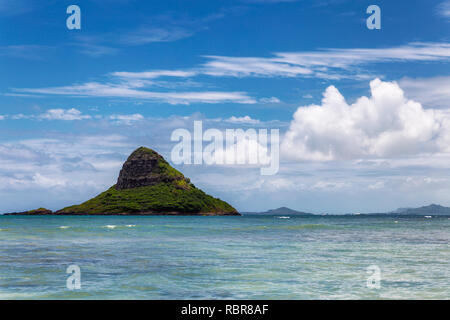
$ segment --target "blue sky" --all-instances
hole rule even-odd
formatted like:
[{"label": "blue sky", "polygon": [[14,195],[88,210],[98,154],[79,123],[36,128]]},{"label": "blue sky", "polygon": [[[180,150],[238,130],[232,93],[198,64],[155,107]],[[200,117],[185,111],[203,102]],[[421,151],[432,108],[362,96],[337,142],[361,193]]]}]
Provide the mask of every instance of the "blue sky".
[{"label": "blue sky", "polygon": [[[66,1],[0,0],[0,211],[23,210],[42,205],[54,209],[88,199],[114,183],[122,162],[132,150],[141,145],[153,148],[170,160],[171,132],[178,127],[192,130],[193,120],[202,120],[207,128],[277,128],[281,133],[280,172],[274,176],[261,176],[257,168],[196,165],[177,166],[199,187],[230,202],[240,210],[249,211],[288,206],[299,210],[336,213],[385,211],[405,206],[418,206],[435,202],[450,206],[450,143],[450,1],[445,1],[247,0],[225,1],[176,1],[90,0]],[[81,30],[68,30],[66,8],[74,3],[81,8]],[[381,30],[368,30],[366,8],[375,3],[381,8]]]}]

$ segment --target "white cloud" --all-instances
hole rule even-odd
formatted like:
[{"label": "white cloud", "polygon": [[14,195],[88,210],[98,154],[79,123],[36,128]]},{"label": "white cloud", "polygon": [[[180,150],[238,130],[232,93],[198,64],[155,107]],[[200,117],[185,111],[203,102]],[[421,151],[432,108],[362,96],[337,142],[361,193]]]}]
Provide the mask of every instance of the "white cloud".
[{"label": "white cloud", "polygon": [[269,98],[262,98],[258,101],[261,103],[278,103],[282,102],[276,97],[271,97]]},{"label": "white cloud", "polygon": [[253,104],[257,101],[243,92],[226,92],[214,91],[192,92],[159,92],[140,90],[135,90],[135,85],[127,84],[103,84],[95,82],[85,83],[86,84],[59,87],[55,87],[35,89],[15,89],[20,92],[61,95],[80,96],[108,97],[113,98],[135,98],[165,102],[171,104],[209,103],[221,103],[230,102],[248,104]]},{"label": "white cloud", "polygon": [[38,98],[43,96],[35,95],[27,94],[11,93],[3,93],[5,94],[1,94],[5,96],[16,97],[29,97]]},{"label": "white cloud", "polygon": [[354,65],[366,63],[373,63],[395,61],[433,61],[448,60],[450,57],[450,43],[426,43],[414,42],[403,46],[383,48],[361,48],[339,49],[328,49],[320,51],[310,52],[298,52],[278,53],[274,60],[297,65],[314,66],[320,66],[342,68]]},{"label": "white cloud", "polygon": [[76,41],[72,41],[71,44],[79,48],[79,52],[94,58],[102,57],[102,56],[115,54],[121,51],[117,48],[116,48],[109,44],[108,45],[102,44],[105,40],[106,36],[84,35],[78,34],[73,36]]},{"label": "white cloud", "polygon": [[310,69],[276,60],[269,58],[243,57],[208,56],[205,56],[211,60],[203,65],[204,69],[203,72],[208,75],[215,76],[232,76],[236,77],[255,76],[272,76],[295,77],[299,75],[309,75],[313,73]]},{"label": "white cloud", "polygon": [[0,159],[3,160],[9,159],[16,160],[24,160],[28,161],[36,159],[39,155],[35,152],[29,149],[16,146],[8,145],[0,145]]},{"label": "white cloud", "polygon": [[[69,193],[80,187],[89,187],[91,191],[97,192],[109,185],[113,184],[114,176],[120,167],[126,152],[122,155],[123,150],[133,150],[134,144],[128,142],[125,137],[118,135],[95,135],[91,136],[75,135],[66,135],[60,134],[59,138],[45,139],[29,139],[0,144],[0,188],[2,192],[37,188],[42,189],[57,187],[65,187],[61,191]],[[41,194],[42,199],[49,195]],[[83,193],[86,191],[78,190],[79,192]]]},{"label": "white cloud", "polygon": [[404,93],[396,82],[384,82],[376,79],[370,82],[371,97],[361,97],[353,104],[349,105],[337,89],[333,86],[327,87],[321,105],[314,105],[299,107],[296,112],[282,144],[282,150],[287,157],[299,160],[328,160],[395,157],[437,153],[450,151],[450,117],[449,113],[431,109],[424,109],[420,103],[405,98]]},{"label": "white cloud", "polygon": [[100,45],[89,43],[81,43],[79,44],[80,48],[80,53],[96,58],[108,55],[116,54],[119,50],[118,49],[102,45]]},{"label": "white cloud", "polygon": [[191,77],[197,74],[193,71],[171,70],[153,70],[155,71],[135,72],[113,72],[111,75],[118,77],[124,78],[139,79],[153,79],[161,77]]},{"label": "white cloud", "polygon": [[249,115],[242,117],[237,117],[233,116],[225,120],[226,121],[232,123],[237,123],[256,124],[260,123],[260,120],[256,119],[252,119]]},{"label": "white cloud", "polygon": [[404,89],[408,96],[418,101],[426,107],[432,107],[450,109],[450,76],[445,77],[419,78],[404,78],[399,81],[400,86]]},{"label": "white cloud", "polygon": [[215,150],[211,156],[213,163],[218,164],[227,165],[229,164],[234,165],[239,164],[249,166],[256,166],[267,165],[271,163],[270,153],[267,147],[259,143],[258,138],[248,137],[242,137],[235,141],[226,141],[222,147]]},{"label": "white cloud", "polygon": [[314,189],[322,190],[333,189],[340,189],[351,186],[350,185],[350,183],[329,181],[318,181],[313,185],[309,188]]},{"label": "white cloud", "polygon": [[72,109],[50,109],[48,110],[43,114],[38,117],[39,119],[54,120],[63,120],[67,121],[78,120],[89,119],[92,117],[88,115],[82,115],[81,111],[78,110],[74,108],[70,108]]},{"label": "white cloud", "polygon": [[271,57],[239,57],[217,56],[204,56],[209,60],[200,66],[187,70],[153,70],[141,72],[113,72],[112,76],[128,79],[153,79],[164,76],[175,77],[192,77],[200,75],[205,75],[221,77],[225,76],[242,77],[312,77],[337,80],[343,78],[349,78],[363,80],[368,80],[371,76],[362,70],[361,66],[375,63],[406,62],[441,61],[450,60],[450,43],[416,43],[401,46],[382,48],[361,48],[339,49],[334,48],[300,52],[284,52],[276,53]]},{"label": "white cloud", "polygon": [[120,40],[123,43],[129,45],[142,45],[155,42],[170,42],[178,40],[192,36],[195,33],[192,31],[180,26],[171,26],[167,27],[144,27],[138,30],[129,33],[121,37]]},{"label": "white cloud", "polygon": [[49,188],[57,186],[63,187],[66,186],[67,182],[66,180],[59,177],[55,178],[47,177],[40,174],[41,173],[37,173],[33,176],[32,180],[37,186],[45,188]]},{"label": "white cloud", "polygon": [[111,115],[109,118],[120,124],[123,124],[130,125],[134,122],[143,120],[144,118],[144,116],[140,114],[131,114],[129,115]]},{"label": "white cloud", "polygon": [[375,63],[406,62],[421,62],[446,61],[450,60],[450,43],[411,43],[403,46],[371,49],[358,48],[348,49],[325,49],[313,51],[298,52],[276,53],[271,57],[242,57],[206,56],[207,62],[195,68],[180,70],[152,70],[141,72],[128,72],[124,71],[110,73],[113,77],[113,83],[90,82],[57,87],[14,89],[14,94],[46,94],[91,97],[128,98],[148,100],[173,104],[210,103],[230,103],[253,104],[258,102],[265,103],[280,103],[279,99],[275,97],[256,99],[250,96],[245,92],[201,91],[167,91],[161,92],[145,90],[149,86],[155,85],[173,89],[175,84],[162,81],[151,81],[157,78],[168,77],[188,78],[204,75],[223,77],[225,76],[242,77],[311,77],[327,79],[335,79],[348,78],[361,80],[368,79],[369,75],[362,70],[361,66]]},{"label": "white cloud", "polygon": [[214,76],[229,76],[242,77],[246,76],[267,77],[284,77],[311,76],[329,79],[337,79],[350,76],[365,79],[367,75],[362,74],[358,66],[372,63],[416,61],[441,61],[450,59],[450,43],[411,43],[403,46],[371,49],[362,48],[340,49],[327,49],[314,51],[277,53],[272,57],[237,57],[215,56],[205,56],[210,60],[203,65],[202,73]]},{"label": "white cloud", "polygon": [[[271,176],[260,176],[260,165],[208,165],[199,166],[193,165],[176,166],[198,187],[215,196],[222,198],[243,211],[263,210],[284,205],[308,212],[330,212],[334,213],[388,211],[400,206],[418,206],[434,202],[448,205],[448,194],[450,190],[450,154],[439,153],[390,159],[372,159],[325,162],[321,161],[283,162],[277,175]],[[41,206],[57,209],[87,200],[114,184],[122,164],[132,150],[141,145],[153,148],[171,162],[170,151],[175,144],[169,140],[171,132],[178,127],[192,130],[194,120],[205,120],[205,129],[213,127],[223,131],[231,125],[223,119],[205,119],[199,113],[188,117],[174,116],[167,118],[146,118],[139,122],[139,130],[127,130],[108,121],[102,121],[82,133],[68,131],[55,123],[49,122],[43,124],[48,129],[45,134],[37,137],[34,129],[20,131],[23,141],[14,139],[7,142],[0,142],[0,212],[28,210]],[[252,154],[257,151],[255,143],[237,144]],[[258,126],[279,128],[279,123],[261,122]],[[225,157],[230,149],[218,150]],[[439,118],[443,112],[438,110]],[[443,150],[442,143],[439,148]]]},{"label": "white cloud", "polygon": [[30,115],[26,115],[21,113],[19,114],[11,115],[10,118],[14,120],[29,119],[34,117]]}]

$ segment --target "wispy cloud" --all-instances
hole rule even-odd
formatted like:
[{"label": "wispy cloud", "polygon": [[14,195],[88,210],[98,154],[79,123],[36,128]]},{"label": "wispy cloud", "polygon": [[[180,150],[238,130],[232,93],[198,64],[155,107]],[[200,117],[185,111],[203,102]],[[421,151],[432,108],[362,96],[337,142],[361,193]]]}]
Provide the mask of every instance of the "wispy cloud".
[{"label": "wispy cloud", "polygon": [[238,77],[251,76],[263,77],[267,76],[274,77],[281,77],[312,76],[322,78],[354,76],[361,73],[360,66],[369,64],[393,62],[410,62],[441,61],[450,59],[450,43],[411,43],[410,44],[396,47],[369,49],[362,48],[342,49],[328,49],[306,52],[292,52],[276,53],[272,58],[249,57],[205,56],[210,60],[204,64],[202,69],[203,73],[214,76],[234,76]]},{"label": "wispy cloud", "polygon": [[140,121],[144,119],[144,116],[140,114],[120,115],[119,115],[115,114],[117,115],[112,115],[108,118],[119,124],[131,125],[132,124],[137,121]]},{"label": "wispy cloud", "polygon": [[116,48],[111,45],[102,44],[104,40],[102,37],[95,36],[91,36],[83,35],[84,36],[77,35],[73,44],[79,48],[79,52],[81,53],[95,58],[118,53],[120,50]]},{"label": "wispy cloud", "polygon": [[[268,58],[256,57],[241,57],[205,56],[209,61],[199,66],[190,69],[170,70],[149,70],[141,72],[129,72],[123,71],[110,73],[109,76],[113,78],[111,83],[90,82],[65,86],[41,88],[19,88],[14,90],[16,94],[45,94],[92,97],[127,98],[135,98],[175,104],[206,103],[221,103],[226,102],[252,104],[257,103],[257,99],[251,97],[245,92],[203,91],[182,91],[162,92],[144,89],[155,85],[154,80],[162,77],[189,78],[201,75],[220,77],[310,77],[332,79],[338,79],[348,77],[354,79],[366,79],[370,76],[361,71],[362,66],[379,63],[406,62],[441,62],[450,60],[450,43],[412,43],[407,45],[387,48],[365,49],[358,48],[350,49],[328,49],[306,52],[277,53],[272,57]],[[280,102],[277,97],[260,99],[259,103],[276,103]]]},{"label": "wispy cloud", "polygon": [[120,38],[120,42],[129,45],[142,45],[155,42],[170,42],[178,40],[192,36],[195,32],[182,27],[175,26],[170,27],[143,27],[135,31],[127,33]]},{"label": "wispy cloud", "polygon": [[260,120],[251,118],[251,117],[247,115],[248,116],[239,117],[233,116],[225,120],[227,122],[239,124],[256,124],[260,123]]},{"label": "wispy cloud", "polygon": [[294,77],[300,75],[310,75],[314,73],[311,69],[291,63],[287,63],[269,58],[244,57],[205,56],[211,61],[209,61],[203,65],[203,73],[212,76],[233,76],[237,77],[254,76],[275,76]]},{"label": "wispy cloud", "polygon": [[405,90],[408,95],[421,103],[426,107],[441,108],[450,109],[450,75],[445,77],[419,78],[404,78],[399,81],[400,86]]},{"label": "wispy cloud", "polygon": [[88,115],[83,115],[82,112],[74,108],[70,108],[72,109],[50,109],[48,110],[43,114],[38,117],[39,119],[52,120],[62,120],[69,121],[78,120],[89,119],[92,117]]},{"label": "wispy cloud", "polygon": [[231,12],[230,10],[222,10],[219,12],[210,14],[202,17],[194,18],[184,15],[175,15],[171,13],[164,14],[151,17],[142,25],[136,29],[122,34],[115,40],[120,43],[131,46],[138,45],[143,45],[156,42],[170,42],[175,41],[193,36],[196,33],[206,29],[209,23],[222,18]]},{"label": "wispy cloud", "polygon": [[138,46],[161,42],[172,42],[191,37],[197,33],[207,29],[209,24],[216,20],[223,19],[226,15],[233,14],[237,11],[233,8],[228,8],[202,17],[194,18],[184,15],[176,15],[169,13],[151,17],[134,29],[126,30],[119,30],[102,34],[94,34],[77,36],[75,45],[81,48],[78,52],[94,57],[98,57],[118,53],[121,47]]},{"label": "wispy cloud", "polygon": [[73,96],[92,97],[127,98],[134,98],[157,101],[173,104],[208,103],[223,103],[228,102],[248,104],[253,104],[257,101],[243,92],[224,92],[216,91],[182,92],[160,92],[139,90],[127,83],[117,84],[104,84],[93,82],[84,84],[68,86],[33,89],[32,88],[16,89],[18,92]]},{"label": "wispy cloud", "polygon": [[4,119],[19,120],[35,120],[39,121],[44,120],[50,120],[48,121],[57,120],[67,121],[82,120],[90,119],[93,118],[89,115],[86,115],[77,109],[73,108],[68,109],[48,109],[43,113],[36,115],[30,114],[24,115],[26,114],[17,114],[7,115],[3,116]]},{"label": "wispy cloud", "polygon": [[[122,155],[123,149],[134,149],[134,144],[130,143],[125,137],[117,134],[77,135],[71,133],[45,139],[25,139],[8,143],[0,143],[0,189],[2,193],[2,202],[1,207],[2,213],[8,207],[15,210],[18,206],[25,209],[29,206],[33,206],[33,201],[43,202],[53,208],[60,208],[74,201],[81,201],[94,195],[111,184],[126,154]],[[19,194],[23,194],[24,190],[30,191],[26,201],[20,202]]]},{"label": "wispy cloud", "polygon": [[312,77],[330,79],[348,78],[366,80],[373,76],[362,68],[371,64],[382,63],[450,61],[450,43],[411,43],[403,46],[380,48],[321,49],[313,51],[276,53],[271,57],[239,57],[217,56],[204,56],[208,61],[200,65],[189,69],[177,70],[149,70],[142,72],[114,72],[113,75],[129,79],[153,79],[164,76],[179,77],[191,77],[201,75],[220,77]]},{"label": "wispy cloud", "polygon": [[141,72],[114,72],[110,74],[113,76],[125,78],[132,79],[153,79],[161,77],[191,77],[196,75],[197,73],[194,71],[172,70],[153,70],[155,71]]},{"label": "wispy cloud", "polygon": [[259,99],[259,101],[260,103],[269,104],[281,103],[281,100],[279,98],[275,97],[265,97],[267,98],[263,98]]}]

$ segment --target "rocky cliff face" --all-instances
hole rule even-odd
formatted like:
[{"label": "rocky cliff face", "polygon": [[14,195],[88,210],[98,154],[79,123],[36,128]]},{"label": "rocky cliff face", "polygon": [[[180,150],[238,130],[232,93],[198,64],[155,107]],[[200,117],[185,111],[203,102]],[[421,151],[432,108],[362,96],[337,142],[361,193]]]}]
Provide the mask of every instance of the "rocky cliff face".
[{"label": "rocky cliff face", "polygon": [[116,186],[116,190],[121,190],[147,186],[153,186],[162,183],[172,183],[176,181],[189,183],[188,179],[174,169],[170,170],[170,165],[166,162],[162,156],[150,149],[142,147],[136,150],[131,154],[123,165],[118,178]]}]

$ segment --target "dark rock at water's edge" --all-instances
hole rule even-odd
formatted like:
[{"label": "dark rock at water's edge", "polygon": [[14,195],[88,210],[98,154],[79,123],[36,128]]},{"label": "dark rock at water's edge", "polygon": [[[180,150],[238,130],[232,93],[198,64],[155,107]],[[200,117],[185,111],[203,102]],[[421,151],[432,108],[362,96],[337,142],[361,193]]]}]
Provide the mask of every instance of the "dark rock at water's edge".
[{"label": "dark rock at water's edge", "polygon": [[45,209],[41,209],[19,213],[12,213],[16,215],[188,215],[223,216],[240,215],[237,210],[226,202],[208,195],[196,187],[180,172],[171,166],[163,157],[153,150],[141,146],[131,154],[122,167],[116,184],[101,194],[81,204],[64,208],[55,212]]},{"label": "dark rock at water's edge", "polygon": [[53,211],[50,210],[45,208],[41,208],[37,209],[23,212],[7,213],[4,215],[49,215],[53,214]]},{"label": "dark rock at water's edge", "polygon": [[282,215],[309,216],[313,215],[312,213],[308,213],[294,210],[286,207],[280,207],[280,208],[268,210],[269,211],[259,212],[243,212],[244,215]]}]

